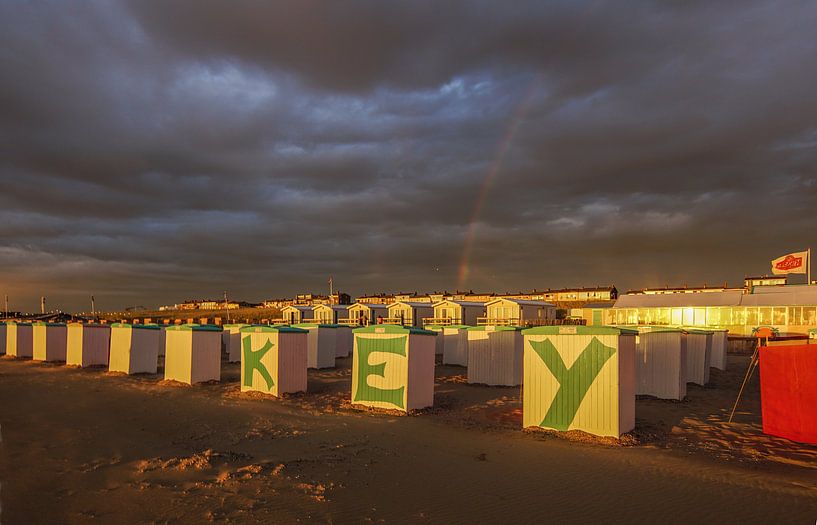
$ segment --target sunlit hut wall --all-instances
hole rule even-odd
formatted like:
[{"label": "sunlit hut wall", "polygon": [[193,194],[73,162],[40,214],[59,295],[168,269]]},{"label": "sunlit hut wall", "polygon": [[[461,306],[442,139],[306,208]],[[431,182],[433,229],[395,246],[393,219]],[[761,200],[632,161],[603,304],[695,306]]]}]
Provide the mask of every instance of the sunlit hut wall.
[{"label": "sunlit hut wall", "polygon": [[110,326],[101,324],[69,323],[67,327],[67,347],[66,364],[80,367],[99,366],[107,366],[109,361],[108,356],[110,341]]},{"label": "sunlit hut wall", "polygon": [[398,301],[388,305],[388,310],[387,322],[407,326],[422,327],[424,318],[432,318],[434,309],[429,302],[420,302]]},{"label": "sunlit hut wall", "polygon": [[292,325],[292,327],[307,331],[307,367],[315,369],[328,368],[335,367],[336,353],[337,355],[336,344],[336,325],[311,323],[301,323]]},{"label": "sunlit hut wall", "polygon": [[307,392],[307,331],[285,326],[246,326],[240,329],[241,343],[241,391],[256,391],[276,396],[286,393]]},{"label": "sunlit hut wall", "polygon": [[564,431],[576,429],[598,435],[617,437],[635,427],[635,331],[607,327],[554,326],[530,328],[524,331],[523,427],[539,427]]},{"label": "sunlit hut wall", "polygon": [[33,336],[33,346],[32,359],[36,361],[63,362],[66,361],[67,337],[67,329],[64,323],[36,322],[32,324]]},{"label": "sunlit hut wall", "polygon": [[477,325],[477,318],[486,317],[486,312],[485,303],[449,300],[444,300],[433,304],[433,318],[428,324],[443,325],[466,325],[473,326]]},{"label": "sunlit hut wall", "polygon": [[637,395],[648,395],[663,399],[683,400],[686,395],[686,384],[687,380],[686,365],[686,334],[682,329],[670,327],[639,326],[636,348],[636,363]]},{"label": "sunlit hut wall", "polygon": [[546,324],[555,318],[555,308],[553,304],[541,301],[503,298],[499,298],[485,303],[486,317],[478,319],[478,324],[491,325],[497,325],[520,326]]},{"label": "sunlit hut wall", "polygon": [[31,323],[19,322],[10,321],[6,323],[6,351],[8,356],[22,358],[31,358],[33,353],[33,335]]},{"label": "sunlit hut wall", "polygon": [[239,362],[241,359],[241,337],[240,330],[249,325],[245,323],[232,323],[223,326],[222,343],[227,354],[228,362]]},{"label": "sunlit hut wall", "polygon": [[479,326],[467,328],[468,343],[467,382],[471,383],[501,386],[518,386],[522,380],[522,342],[521,327],[511,326]]},{"label": "sunlit hut wall", "polygon": [[6,355],[6,344],[7,336],[6,323],[0,323],[0,355]]},{"label": "sunlit hut wall", "polygon": [[213,325],[205,325],[188,324],[169,327],[166,332],[166,342],[164,372],[164,379],[189,384],[220,380],[221,350],[221,328]]},{"label": "sunlit hut wall", "polygon": [[407,411],[433,406],[435,357],[434,353],[436,333],[416,328],[393,325],[376,325],[355,329],[352,376],[352,403],[379,408]]},{"label": "sunlit hut wall", "polygon": [[290,305],[282,308],[281,312],[284,322],[288,324],[294,324],[302,322],[303,320],[311,317],[312,313],[312,307],[310,306]]},{"label": "sunlit hut wall", "polygon": [[148,373],[153,374],[157,373],[160,335],[160,329],[158,325],[133,325],[125,323],[113,323],[111,327],[111,339],[109,363],[109,372],[122,372],[127,374]]},{"label": "sunlit hut wall", "polygon": [[605,312],[605,325],[661,325],[711,327],[721,327],[729,330],[730,334],[751,336],[754,328],[760,326],[772,327],[784,332],[807,333],[809,329],[817,327],[817,286],[797,285],[780,286],[755,286],[750,293],[737,289],[714,292],[666,294],[629,294],[620,296],[613,307]]},{"label": "sunlit hut wall", "polygon": [[385,319],[388,315],[388,308],[386,304],[362,303],[358,302],[348,307],[349,319],[349,323],[364,326],[377,323],[379,319]]}]

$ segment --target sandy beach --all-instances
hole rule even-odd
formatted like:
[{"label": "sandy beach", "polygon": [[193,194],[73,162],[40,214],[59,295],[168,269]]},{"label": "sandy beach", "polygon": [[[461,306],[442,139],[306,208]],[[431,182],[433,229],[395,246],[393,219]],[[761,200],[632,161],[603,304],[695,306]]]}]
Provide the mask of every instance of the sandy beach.
[{"label": "sandy beach", "polygon": [[710,387],[691,386],[686,402],[638,399],[636,430],[619,441],[572,432],[565,435],[521,430],[520,389],[466,385],[463,367],[438,366],[434,408],[407,417],[362,410],[349,405],[351,359],[338,359],[338,369],[309,371],[309,393],[280,399],[239,391],[239,366],[223,363],[222,382],[189,387],[163,381],[160,375],[124,376],[97,369],[79,369],[0,357],[0,484],[0,523],[237,523],[526,522],[556,520],[562,522],[773,523],[813,523],[817,516],[817,448],[761,434],[758,377],[754,377],[734,424],[725,423],[748,357],[730,354],[728,372],[713,371]]}]

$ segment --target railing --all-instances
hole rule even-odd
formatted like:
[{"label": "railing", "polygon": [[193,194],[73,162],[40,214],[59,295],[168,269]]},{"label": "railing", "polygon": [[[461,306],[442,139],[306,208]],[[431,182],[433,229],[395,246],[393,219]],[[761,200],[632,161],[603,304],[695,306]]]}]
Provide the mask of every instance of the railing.
[{"label": "railing", "polygon": [[477,325],[500,326],[524,326],[528,327],[535,326],[586,325],[586,319],[537,319],[521,320],[518,318],[497,318],[479,317],[477,320]]},{"label": "railing", "polygon": [[477,320],[477,325],[482,326],[520,326],[520,318],[500,318],[478,317]]},{"label": "railing", "polygon": [[366,324],[366,319],[347,318],[343,319],[338,319],[337,324],[343,325],[354,326],[362,326]]},{"label": "railing", "polygon": [[402,325],[403,326],[412,326],[412,318],[390,317],[386,318],[378,318],[378,324]]},{"label": "railing", "polygon": [[458,324],[462,324],[461,319],[448,317],[444,318],[423,318],[423,326],[432,325],[446,326],[451,325]]}]

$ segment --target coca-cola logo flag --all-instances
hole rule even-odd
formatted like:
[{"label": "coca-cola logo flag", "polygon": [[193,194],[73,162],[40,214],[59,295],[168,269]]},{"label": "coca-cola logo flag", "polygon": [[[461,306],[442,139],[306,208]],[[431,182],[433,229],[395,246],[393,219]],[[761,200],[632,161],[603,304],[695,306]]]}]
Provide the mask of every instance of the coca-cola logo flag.
[{"label": "coca-cola logo flag", "polygon": [[807,267],[808,251],[790,253],[773,260],[771,264],[773,274],[778,275],[795,273],[804,274],[807,272]]}]

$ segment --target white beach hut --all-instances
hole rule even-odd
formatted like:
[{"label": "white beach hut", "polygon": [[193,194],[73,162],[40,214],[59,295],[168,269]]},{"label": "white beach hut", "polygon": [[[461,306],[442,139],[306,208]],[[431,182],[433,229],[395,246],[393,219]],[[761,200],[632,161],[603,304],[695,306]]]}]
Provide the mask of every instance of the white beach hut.
[{"label": "white beach hut", "polygon": [[703,386],[709,383],[713,332],[707,330],[685,329],[686,335],[686,351],[687,361],[686,365],[687,377],[686,381]]},{"label": "white beach hut", "polygon": [[524,330],[523,427],[539,427],[565,431],[575,429],[598,435],[617,437],[635,427],[635,331],[599,326],[548,326],[531,328]]},{"label": "white beach hut", "polygon": [[31,323],[10,321],[6,323],[6,352],[8,356],[20,358],[31,358],[33,353],[33,335]]},{"label": "white beach hut", "polygon": [[388,313],[387,317],[384,321],[385,323],[406,326],[422,327],[424,319],[433,317],[434,309],[430,303],[402,301],[398,301],[388,305],[387,311]]},{"label": "white beach hut", "polygon": [[555,305],[542,301],[512,299],[508,298],[498,298],[485,303],[486,317],[478,319],[478,324],[482,325],[519,326],[547,324],[555,318]]},{"label": "white beach hut", "polygon": [[486,317],[486,310],[485,303],[479,302],[475,302],[448,300],[444,300],[433,304],[433,318],[426,320],[424,324],[441,326],[448,325],[464,325],[473,326],[477,325],[478,319]]},{"label": "white beach hut", "polygon": [[312,306],[290,305],[281,309],[281,313],[286,324],[292,325],[303,322],[306,319],[310,318],[312,314]]},{"label": "white beach hut", "polygon": [[451,365],[468,366],[468,330],[470,327],[466,325],[459,325],[453,324],[440,327],[440,336],[437,338],[442,341],[442,363],[445,365]]},{"label": "white beach hut", "polygon": [[407,411],[433,406],[435,357],[434,352],[436,334],[430,331],[394,325],[380,325],[355,329],[352,375],[352,403],[379,408]]},{"label": "white beach hut", "polygon": [[719,328],[705,328],[713,333],[712,340],[711,359],[710,366],[723,371],[727,369],[728,330]]},{"label": "white beach hut", "polygon": [[147,373],[156,375],[158,366],[158,353],[161,330],[158,325],[135,325],[124,323],[113,323],[111,327],[111,333],[109,363],[109,372],[123,372],[129,374]]},{"label": "white beach hut", "polygon": [[686,366],[686,336],[683,330],[676,328],[657,326],[639,326],[636,348],[636,377],[637,383],[636,394],[641,395],[650,395],[662,399],[669,399],[682,400],[686,395],[686,383],[687,379]]},{"label": "white beach hut", "polygon": [[67,329],[65,323],[50,323],[41,321],[32,323],[33,348],[32,355],[32,359],[36,361],[61,362],[66,361],[67,343]]},{"label": "white beach hut", "polygon": [[241,361],[241,335],[240,330],[250,325],[246,323],[234,323],[232,324],[226,324],[223,326],[222,339],[222,343],[227,354],[227,360],[232,363]]},{"label": "white beach hut", "polygon": [[276,396],[286,393],[303,392],[307,391],[307,331],[296,328],[284,326],[251,325],[240,328],[241,342],[241,391],[256,391]]},{"label": "white beach hut", "polygon": [[349,315],[348,322],[353,325],[360,326],[367,326],[371,324],[378,324],[388,317],[388,305],[382,304],[356,303],[349,306],[347,310]]},{"label": "white beach hut", "polygon": [[307,331],[307,367],[317,369],[335,367],[335,361],[337,353],[336,346],[337,342],[336,325],[329,325],[313,323],[302,323],[291,326]]},{"label": "white beach hut", "polygon": [[467,377],[467,383],[508,386],[518,386],[522,380],[522,364],[523,350],[521,328],[514,326],[476,326],[467,329],[468,348]]},{"label": "white beach hut", "polygon": [[189,384],[220,380],[221,350],[221,328],[214,325],[185,324],[169,327],[166,332],[166,341],[164,371],[164,379]]},{"label": "white beach hut", "polygon": [[82,367],[99,366],[107,366],[109,362],[110,326],[101,324],[68,323],[67,328],[67,343],[66,364]]}]

